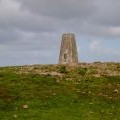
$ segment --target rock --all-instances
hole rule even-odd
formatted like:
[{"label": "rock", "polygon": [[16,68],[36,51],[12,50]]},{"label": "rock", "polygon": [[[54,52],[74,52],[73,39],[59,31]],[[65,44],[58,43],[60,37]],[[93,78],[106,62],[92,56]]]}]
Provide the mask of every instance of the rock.
[{"label": "rock", "polygon": [[29,106],[25,104],[23,105],[22,106],[23,109],[27,109],[28,107]]},{"label": "rock", "polygon": [[118,89],[116,89],[115,88],[114,93],[118,93]]},{"label": "rock", "polygon": [[100,77],[100,74],[95,74],[92,76],[96,77]]},{"label": "rock", "polygon": [[57,94],[55,93],[51,94],[54,96]]},{"label": "rock", "polygon": [[15,114],[12,116],[15,118],[19,117]]},{"label": "rock", "polygon": [[60,80],[58,79],[55,81],[58,83],[60,83]]}]

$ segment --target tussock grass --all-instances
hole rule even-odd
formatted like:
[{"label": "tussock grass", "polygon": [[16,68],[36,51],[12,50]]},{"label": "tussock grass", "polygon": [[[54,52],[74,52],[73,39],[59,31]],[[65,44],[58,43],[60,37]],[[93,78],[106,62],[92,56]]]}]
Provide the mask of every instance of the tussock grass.
[{"label": "tussock grass", "polygon": [[[87,66],[80,69],[80,66],[74,67],[65,66],[65,68],[56,65],[44,66],[37,66],[28,66],[20,67],[22,66],[10,67],[6,67],[0,68],[0,120],[12,120],[16,119],[21,120],[120,120],[120,76],[118,75],[109,76],[108,74],[103,76],[102,75],[98,77],[93,76],[89,71],[93,68]],[[61,76],[57,75],[45,74],[39,74],[44,71],[50,72],[53,71],[64,74]],[[110,66],[114,66],[115,73],[119,68],[117,64],[115,65],[107,65]],[[28,106],[25,108],[22,106]],[[112,68],[109,69],[113,70]],[[97,64],[99,63],[94,63]]]}]

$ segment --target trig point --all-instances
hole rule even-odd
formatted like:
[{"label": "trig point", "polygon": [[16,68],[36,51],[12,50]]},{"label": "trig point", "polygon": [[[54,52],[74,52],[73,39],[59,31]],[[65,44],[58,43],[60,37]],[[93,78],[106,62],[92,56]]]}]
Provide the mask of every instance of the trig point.
[{"label": "trig point", "polygon": [[67,34],[63,34],[62,37],[61,47],[60,51],[59,60],[59,64],[63,64],[74,65],[78,64],[78,57],[76,43],[75,39],[75,35],[72,33],[65,33]]}]

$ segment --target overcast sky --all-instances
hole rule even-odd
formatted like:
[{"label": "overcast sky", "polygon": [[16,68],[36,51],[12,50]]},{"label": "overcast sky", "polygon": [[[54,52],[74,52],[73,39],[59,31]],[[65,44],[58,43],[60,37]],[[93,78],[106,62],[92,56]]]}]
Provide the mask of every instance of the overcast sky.
[{"label": "overcast sky", "polygon": [[120,62],[120,0],[0,0],[0,66],[8,65],[12,65],[35,64],[51,64],[58,63],[59,52],[61,39],[63,33],[74,33],[76,37],[77,46],[79,57],[79,61],[84,62],[105,61],[109,61]]}]

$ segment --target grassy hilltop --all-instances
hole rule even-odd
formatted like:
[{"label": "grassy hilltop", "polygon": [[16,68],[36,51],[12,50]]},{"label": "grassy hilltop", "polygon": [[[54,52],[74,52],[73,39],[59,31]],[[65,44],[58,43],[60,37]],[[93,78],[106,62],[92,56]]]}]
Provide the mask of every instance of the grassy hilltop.
[{"label": "grassy hilltop", "polygon": [[89,64],[82,63],[75,67],[71,66],[49,65],[40,65],[24,66],[2,67],[0,69],[0,120],[59,120],[120,120],[120,63],[103,63],[98,62]]}]

